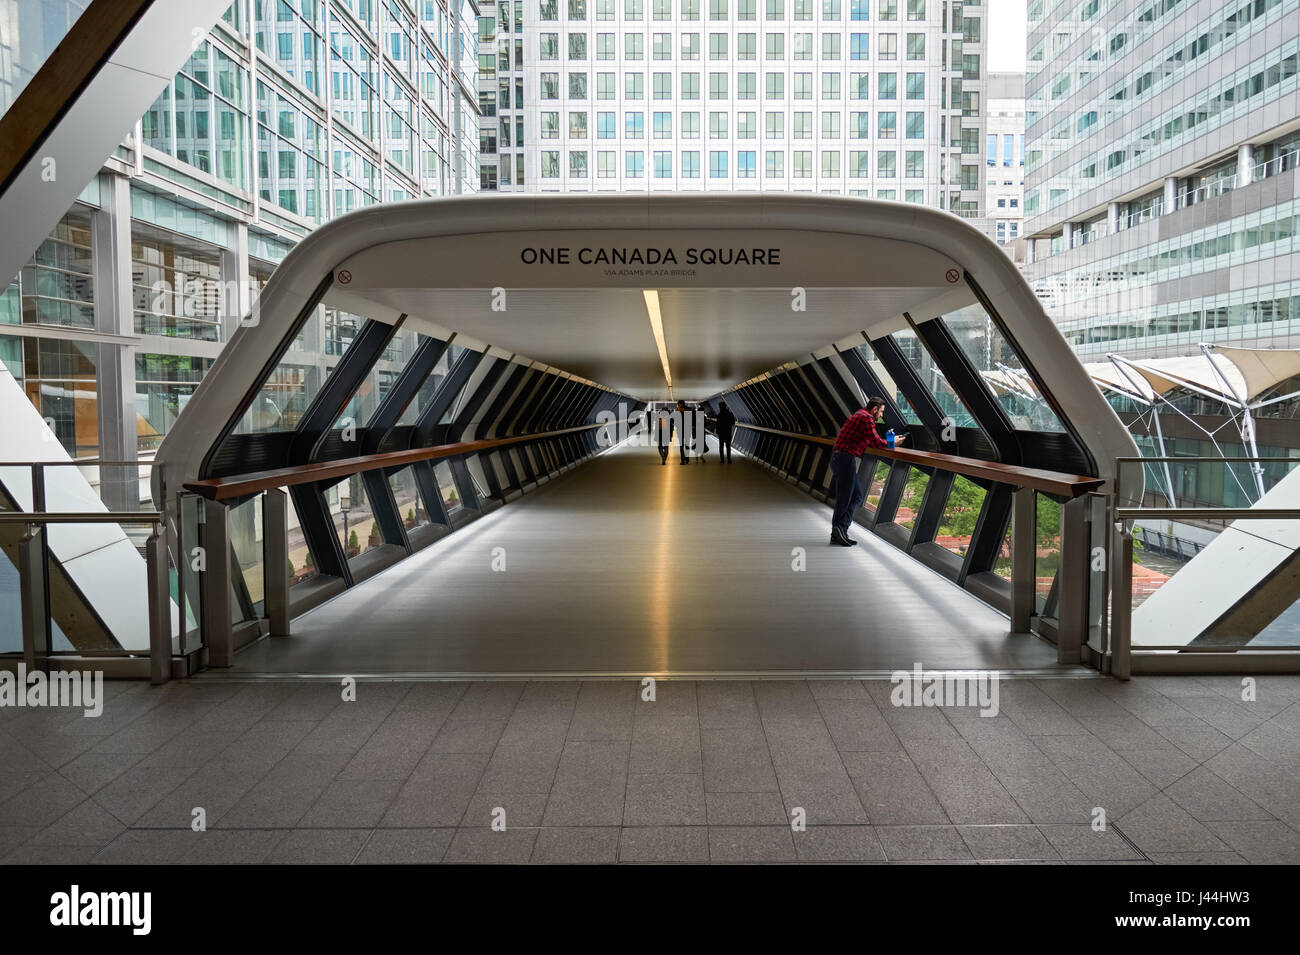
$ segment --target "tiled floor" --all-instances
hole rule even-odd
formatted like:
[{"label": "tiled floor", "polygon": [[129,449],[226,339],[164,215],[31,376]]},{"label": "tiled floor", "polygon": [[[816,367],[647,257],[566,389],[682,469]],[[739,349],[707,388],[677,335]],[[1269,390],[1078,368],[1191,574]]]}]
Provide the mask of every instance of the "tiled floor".
[{"label": "tiled floor", "polygon": [[[982,718],[975,710],[894,708],[887,681],[659,682],[655,702],[644,702],[637,682],[360,683],[353,703],[332,683],[175,683],[156,689],[140,683],[109,684],[105,713],[97,719],[69,711],[0,708],[0,858],[7,862],[722,862],[743,861],[1300,863],[1300,677],[1261,677],[1255,702],[1243,702],[1238,677],[1009,680],[1001,684],[1000,715]],[[1090,825],[1099,809],[1107,814],[1104,832]],[[807,820],[803,832],[790,825],[797,808]],[[201,809],[207,831],[190,827]]]}]

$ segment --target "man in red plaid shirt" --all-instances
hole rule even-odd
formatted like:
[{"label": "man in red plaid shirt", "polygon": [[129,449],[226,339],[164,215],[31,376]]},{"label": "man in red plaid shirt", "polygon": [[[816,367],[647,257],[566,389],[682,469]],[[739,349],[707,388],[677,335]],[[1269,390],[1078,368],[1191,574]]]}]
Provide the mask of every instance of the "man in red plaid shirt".
[{"label": "man in red plaid shirt", "polygon": [[[849,537],[847,532],[856,511],[865,497],[865,489],[858,473],[861,455],[869,448],[887,448],[887,442],[879,436],[875,425],[883,419],[885,401],[882,397],[869,397],[867,406],[851,415],[844,423],[835,442],[830,460],[830,469],[835,499],[830,544],[840,546],[853,546],[858,542]],[[895,444],[903,442],[903,437],[895,437]]]}]

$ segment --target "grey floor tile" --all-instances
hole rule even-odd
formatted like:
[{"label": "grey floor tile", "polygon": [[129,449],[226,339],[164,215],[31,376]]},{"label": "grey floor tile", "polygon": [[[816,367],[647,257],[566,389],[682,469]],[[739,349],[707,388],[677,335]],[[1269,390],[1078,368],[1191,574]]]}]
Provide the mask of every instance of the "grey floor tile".
[{"label": "grey floor tile", "polygon": [[874,703],[864,692],[860,698],[822,698],[818,700],[819,708],[836,747],[840,752],[896,752],[902,749],[901,743]]},{"label": "grey floor tile", "polygon": [[448,720],[443,723],[440,730],[428,748],[429,753],[474,753],[491,754],[496,747],[507,724],[506,720]]},{"label": "grey floor tile", "polygon": [[759,713],[752,686],[749,681],[728,681],[706,681],[698,684],[697,690],[699,713],[699,723],[702,730],[753,727],[759,726]]},{"label": "grey floor tile", "polygon": [[15,849],[6,856],[0,857],[0,865],[73,865],[80,866],[89,864],[100,847],[83,846],[34,845],[25,845]]},{"label": "grey floor tile", "polygon": [[618,862],[618,854],[620,829],[616,827],[559,827],[541,829],[537,835],[531,859],[532,863],[551,864],[604,864]]},{"label": "grey floor tile", "polygon": [[630,826],[704,825],[707,820],[703,776],[699,774],[629,774],[626,781],[626,795],[622,824]]},{"label": "grey floor tile", "polygon": [[799,860],[825,862],[883,862],[886,858],[879,839],[874,829],[869,826],[841,826],[811,825],[804,831],[791,833]]},{"label": "grey floor tile", "polygon": [[461,864],[474,863],[497,864],[515,864],[529,862],[538,833],[536,829],[510,829],[503,831],[475,828],[461,828],[455,834],[444,858],[445,863]]},{"label": "grey floor tile", "polygon": [[265,862],[275,848],[288,834],[285,830],[269,829],[255,829],[233,830],[210,829],[205,832],[195,833],[189,847],[179,860],[183,864],[259,864]]},{"label": "grey floor tile", "polygon": [[892,753],[846,753],[841,757],[854,784],[865,812],[874,825],[944,824],[950,821],[928,784],[905,752]]},{"label": "grey floor tile", "polygon": [[1057,824],[1053,825],[1039,825],[1038,829],[1062,858],[1068,861],[1108,861],[1141,859],[1143,854],[1112,829],[1094,830],[1090,824]]},{"label": "grey floor tile", "polygon": [[148,767],[136,765],[122,774],[94,794],[93,800],[124,824],[132,825],[163,799],[184,783],[196,771],[190,768],[172,767]]},{"label": "grey floor tile", "polygon": [[1215,821],[1207,824],[1221,841],[1252,864],[1285,865],[1300,865],[1300,833],[1284,823],[1277,821]]},{"label": "grey floor tile", "polygon": [[350,864],[355,860],[370,837],[371,829],[296,829],[289,832],[276,844],[267,857],[266,862],[282,864]]},{"label": "grey floor tile", "polygon": [[1157,852],[1217,851],[1229,848],[1204,825],[1195,819],[1165,795],[1158,794],[1135,809],[1119,817],[1110,816],[1111,821],[1131,841],[1146,854]]},{"label": "grey floor tile", "polygon": [[1038,828],[1031,825],[1007,825],[1003,826],[959,826],[958,830],[974,858],[981,860],[1041,860],[1058,861],[1061,857]]},{"label": "grey floor tile", "polygon": [[101,849],[92,857],[91,862],[97,864],[124,865],[144,864],[163,865],[177,863],[190,849],[199,834],[188,829],[180,830],[125,830],[112,842]]},{"label": "grey floor tile", "polygon": [[787,825],[789,821],[779,792],[744,793],[710,792],[705,794],[707,821],[708,825]]},{"label": "grey floor tile", "polygon": [[1205,851],[1201,852],[1153,853],[1149,856],[1152,863],[1165,865],[1244,865],[1249,863],[1246,859],[1234,852],[1222,852]]},{"label": "grey floor tile", "polygon": [[702,827],[652,827],[622,828],[619,842],[619,861],[643,863],[709,862],[709,843],[708,828]]},{"label": "grey floor tile", "polygon": [[710,859],[714,862],[784,862],[797,860],[790,827],[764,827],[754,826],[740,827],[708,826]]},{"label": "grey floor tile", "polygon": [[86,794],[60,774],[53,772],[33,783],[0,805],[0,821],[7,826],[43,827],[52,823],[86,799]]},{"label": "grey floor tile", "polygon": [[497,820],[502,820],[506,828],[538,827],[542,825],[549,795],[539,793],[509,794],[484,793],[479,792],[473,796],[460,823],[462,827],[470,828],[483,827],[491,828]]},{"label": "grey floor tile", "polygon": [[120,820],[91,800],[86,800],[31,838],[30,845],[92,846],[101,849],[118,837],[126,829]]},{"label": "grey floor tile", "polygon": [[295,824],[302,828],[372,828],[378,824],[403,784],[397,780],[350,780],[336,779],[326,787],[317,800]]},{"label": "grey floor tile", "polygon": [[777,779],[763,731],[756,727],[701,730],[702,766],[706,792],[739,792],[749,793],[779,790]]},{"label": "grey floor tile", "polygon": [[456,830],[449,828],[428,828],[424,829],[376,829],[354,861],[359,864],[429,864],[441,862]]},{"label": "grey floor tile", "polygon": [[637,698],[638,685],[628,681],[592,681],[582,683],[570,722],[567,736],[568,740],[627,740],[631,738]]},{"label": "grey floor tile", "polygon": [[1219,821],[1265,821],[1274,819],[1272,814],[1208,769],[1201,767],[1189,773],[1165,789],[1163,793],[1200,822]]},{"label": "grey floor tile", "polygon": [[405,782],[381,821],[380,826],[402,828],[458,826],[478,786],[488,759],[484,754],[440,754],[426,756],[417,769]]},{"label": "grey floor tile", "polygon": [[953,826],[883,826],[875,829],[889,861],[952,861],[969,860],[973,857],[957,828]]}]

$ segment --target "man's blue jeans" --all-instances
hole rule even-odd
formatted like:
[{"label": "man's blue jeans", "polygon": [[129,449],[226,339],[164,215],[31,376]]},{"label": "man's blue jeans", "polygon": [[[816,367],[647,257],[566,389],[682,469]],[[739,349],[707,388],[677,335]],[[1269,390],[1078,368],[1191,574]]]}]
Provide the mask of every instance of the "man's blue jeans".
[{"label": "man's blue jeans", "polygon": [[842,451],[833,451],[829,464],[832,480],[832,487],[835,497],[835,503],[832,521],[833,528],[837,527],[847,532],[854,514],[865,498],[865,489],[858,475],[860,459]]}]

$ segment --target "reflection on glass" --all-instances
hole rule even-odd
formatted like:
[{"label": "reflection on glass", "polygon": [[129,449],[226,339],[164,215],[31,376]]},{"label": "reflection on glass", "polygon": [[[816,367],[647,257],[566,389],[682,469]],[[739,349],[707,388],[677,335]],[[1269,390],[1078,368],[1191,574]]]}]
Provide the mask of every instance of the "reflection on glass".
[{"label": "reflection on glass", "polygon": [[1012,547],[1014,526],[1014,517],[1008,521],[1008,528],[994,561],[993,573],[1010,582],[1012,575]]},{"label": "reflection on glass", "polygon": [[964,556],[968,549],[987,493],[985,489],[961,475],[956,475],[948,497],[936,536],[936,543],[957,554]]},{"label": "reflection on glass", "polygon": [[434,469],[436,482],[446,511],[449,516],[463,507],[463,503],[460,499],[451,472],[449,462],[441,461],[436,464]]},{"label": "reflection on glass", "polygon": [[416,395],[407,405],[398,421],[398,425],[414,425],[419,421],[421,414],[433,401],[454,364],[461,354],[465,351],[463,347],[453,344],[446,349],[420,387]]},{"label": "reflection on glass", "polygon": [[327,507],[346,556],[350,560],[370,549],[379,546],[383,541],[364,487],[364,482],[360,474],[355,474],[328,489],[325,493]]},{"label": "reflection on glass", "polygon": [[979,374],[1016,429],[1061,433],[1065,430],[1012,348],[978,303],[942,316],[941,320],[953,335],[962,351]]},{"label": "reflection on glass", "polygon": [[234,601],[231,606],[235,613],[234,620],[255,619],[262,615],[265,606],[264,577],[264,560],[262,511],[263,495],[259,494],[229,509],[228,519],[230,540],[235,562],[235,569],[243,583],[252,606],[252,616],[246,614],[239,600]]},{"label": "reflection on glass", "polygon": [[910,468],[906,485],[895,518],[896,523],[910,530],[921,507],[930,477],[928,473],[918,468]]},{"label": "reflection on glass", "polygon": [[389,481],[397,507],[398,512],[402,519],[405,527],[408,531],[430,523],[428,512],[425,510],[412,467],[406,467],[390,475]]},{"label": "reflection on glass", "polygon": [[917,335],[909,329],[891,335],[925,387],[937,402],[943,415],[959,427],[977,427],[977,423],[949,383],[942,371],[932,358]]},{"label": "reflection on glass", "polygon": [[866,490],[865,502],[868,509],[873,512],[878,508],[880,499],[890,470],[890,462],[882,461],[877,461]]},{"label": "reflection on glass", "polygon": [[1035,492],[1036,505],[1035,570],[1035,603],[1038,614],[1053,618],[1056,612],[1054,606],[1049,606],[1049,597],[1060,563],[1062,505],[1043,493]]},{"label": "reflection on glass", "polygon": [[891,397],[904,419],[910,424],[921,424],[920,419],[877,356],[868,343],[864,343],[855,349],[868,366],[873,374],[887,392],[883,397]]}]

